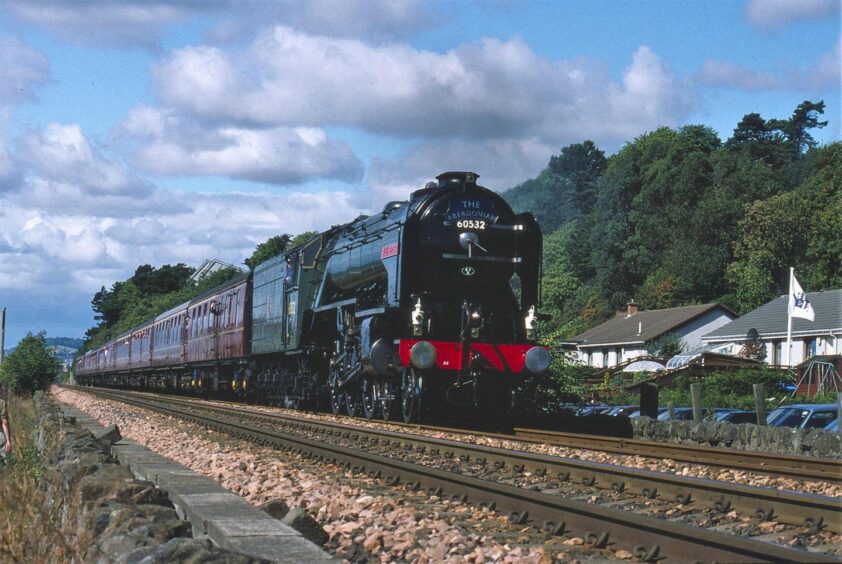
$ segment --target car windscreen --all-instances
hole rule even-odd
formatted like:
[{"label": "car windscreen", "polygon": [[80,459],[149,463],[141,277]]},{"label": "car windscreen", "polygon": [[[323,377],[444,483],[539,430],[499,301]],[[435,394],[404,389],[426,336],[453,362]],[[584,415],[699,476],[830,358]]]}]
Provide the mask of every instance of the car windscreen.
[{"label": "car windscreen", "polygon": [[801,425],[801,424],[809,413],[808,411],[802,409],[790,408],[778,408],[770,414],[767,423],[771,426],[778,426],[797,427]]}]

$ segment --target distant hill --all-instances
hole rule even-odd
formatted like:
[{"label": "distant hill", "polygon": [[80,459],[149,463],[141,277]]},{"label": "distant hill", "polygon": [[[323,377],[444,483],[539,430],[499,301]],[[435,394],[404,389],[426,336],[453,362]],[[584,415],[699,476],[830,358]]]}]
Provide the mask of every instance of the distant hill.
[{"label": "distant hill", "polygon": [[[46,344],[53,350],[56,357],[66,365],[70,363],[75,355],[77,350],[83,345],[83,339],[66,337],[56,337],[54,338],[46,338]],[[16,347],[12,347],[4,350],[4,357],[14,352]]]},{"label": "distant hill", "polygon": [[84,341],[80,338],[60,337],[56,337],[54,338],[46,338],[46,345],[51,346],[66,347],[74,350],[78,349],[82,346]]}]

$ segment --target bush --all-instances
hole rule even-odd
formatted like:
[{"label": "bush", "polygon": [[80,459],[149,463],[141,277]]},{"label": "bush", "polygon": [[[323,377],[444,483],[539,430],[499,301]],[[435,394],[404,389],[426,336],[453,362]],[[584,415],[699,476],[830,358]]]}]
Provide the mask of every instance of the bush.
[{"label": "bush", "polygon": [[5,358],[0,368],[0,379],[7,384],[10,388],[19,392],[30,394],[38,390],[46,390],[59,372],[60,364],[48,347],[46,343],[45,333],[43,331],[34,336],[30,333],[20,341],[14,351]]},{"label": "bush", "polygon": [[584,391],[584,383],[595,370],[591,367],[578,365],[573,363],[568,353],[557,347],[550,347],[551,363],[549,370],[545,374],[539,375],[526,375],[520,387],[518,410],[521,414],[542,415],[553,415],[559,413],[562,409],[564,404],[579,403]]},{"label": "bush", "polygon": [[[676,406],[691,406],[690,384],[696,382],[701,384],[703,408],[730,408],[755,410],[753,384],[763,384],[768,409],[774,408],[789,395],[781,387],[787,377],[786,373],[780,370],[761,368],[712,373],[700,380],[694,377],[684,376],[677,377],[671,388],[659,390],[659,405],[664,406],[671,402]],[[639,393],[635,392],[618,396],[614,401],[620,403],[639,403]]]}]

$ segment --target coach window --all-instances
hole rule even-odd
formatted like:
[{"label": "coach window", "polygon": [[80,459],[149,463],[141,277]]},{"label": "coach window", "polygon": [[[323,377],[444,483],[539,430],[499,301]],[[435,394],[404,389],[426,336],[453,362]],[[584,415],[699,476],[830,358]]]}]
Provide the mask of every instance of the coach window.
[{"label": "coach window", "polygon": [[235,318],[235,322],[236,326],[239,326],[241,321],[240,295],[239,288],[235,293],[235,307],[236,311]]}]

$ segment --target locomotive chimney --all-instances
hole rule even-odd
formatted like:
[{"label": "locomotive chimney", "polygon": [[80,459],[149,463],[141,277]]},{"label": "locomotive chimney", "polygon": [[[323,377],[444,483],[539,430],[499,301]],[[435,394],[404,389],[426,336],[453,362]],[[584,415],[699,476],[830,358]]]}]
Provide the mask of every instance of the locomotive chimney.
[{"label": "locomotive chimney", "polygon": [[463,187],[463,188],[475,186],[479,175],[473,172],[450,171],[440,174],[436,178],[439,182],[439,188],[443,188],[448,186],[457,185]]},{"label": "locomotive chimney", "polygon": [[638,306],[633,299],[631,301],[627,303],[627,317],[630,317],[638,312]]}]

